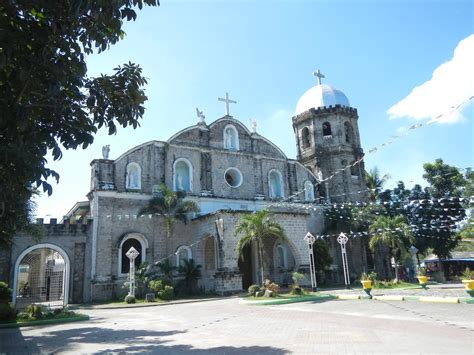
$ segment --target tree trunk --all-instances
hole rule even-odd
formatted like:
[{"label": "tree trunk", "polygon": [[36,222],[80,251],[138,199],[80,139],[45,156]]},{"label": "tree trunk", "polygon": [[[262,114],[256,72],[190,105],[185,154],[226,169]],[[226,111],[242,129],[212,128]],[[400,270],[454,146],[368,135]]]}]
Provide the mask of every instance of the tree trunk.
[{"label": "tree trunk", "polygon": [[264,264],[263,255],[263,248],[261,245],[260,241],[257,241],[257,243],[259,254],[260,263],[261,275],[261,285],[263,285],[264,281],[264,269],[263,262]]}]

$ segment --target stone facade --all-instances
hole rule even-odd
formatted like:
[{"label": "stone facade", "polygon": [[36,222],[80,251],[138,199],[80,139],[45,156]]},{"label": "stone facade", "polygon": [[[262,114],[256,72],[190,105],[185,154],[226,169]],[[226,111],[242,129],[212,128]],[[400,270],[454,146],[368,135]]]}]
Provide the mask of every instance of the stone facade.
[{"label": "stone facade", "polygon": [[[153,141],[142,144],[126,152],[116,159],[96,159],[91,162],[91,183],[88,195],[90,220],[85,224],[59,224],[44,225],[46,233],[39,243],[50,243],[58,246],[70,259],[69,301],[86,302],[110,299],[124,295],[123,285],[127,277],[127,260],[123,255],[132,244],[140,252],[139,261],[153,263],[169,259],[177,266],[182,258],[191,258],[203,268],[199,285],[204,291],[225,294],[239,292],[250,284],[260,282],[259,259],[254,245],[243,251],[243,258],[239,259],[236,248],[239,237],[234,233],[234,227],[243,214],[270,207],[274,218],[285,230],[289,241],[267,240],[264,245],[263,263],[265,276],[283,285],[291,283],[291,271],[309,272],[307,248],[303,238],[308,231],[316,235],[324,233],[323,206],[319,203],[322,198],[335,201],[360,200],[359,191],[364,189],[363,165],[347,170],[330,180],[327,187],[319,181],[321,172],[324,179],[363,155],[357,125],[357,110],[350,108],[338,106],[311,110],[292,118],[298,150],[298,160],[288,159],[276,145],[257,133],[252,133],[239,121],[230,116],[225,116],[208,125],[202,122],[182,130],[165,142]],[[146,206],[161,183],[172,189],[186,191],[186,198],[197,202],[201,212],[190,216],[187,223],[177,222],[169,238],[163,218],[157,215],[137,216],[140,209]],[[353,239],[348,245],[350,269],[355,279],[366,266],[365,244]],[[23,251],[38,242],[28,236],[17,235],[10,256],[0,254],[0,262],[10,259],[10,280],[15,280],[15,264]],[[340,249],[335,240],[331,240],[332,271],[327,274],[329,281],[338,283],[342,282]],[[331,123],[331,135],[321,127],[327,122]],[[303,283],[309,284],[309,276]]]},{"label": "stone facade", "polygon": [[314,108],[292,118],[297,148],[297,158],[303,165],[316,174],[321,173],[324,179],[328,178],[343,168],[347,169],[334,175],[325,186],[321,186],[321,194],[328,195],[333,202],[358,201],[364,200],[366,187],[363,177],[364,171],[364,165],[363,161],[350,168],[347,166],[362,158],[364,154],[361,146],[358,125],[357,109],[338,105],[327,107]]}]

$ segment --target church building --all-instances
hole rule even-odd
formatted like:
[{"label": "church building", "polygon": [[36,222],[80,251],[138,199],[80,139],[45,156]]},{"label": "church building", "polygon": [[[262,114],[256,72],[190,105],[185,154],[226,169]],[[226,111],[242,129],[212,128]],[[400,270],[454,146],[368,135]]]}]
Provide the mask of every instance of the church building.
[{"label": "church building", "polygon": [[[78,202],[58,224],[53,218],[49,224],[43,224],[44,236],[39,240],[23,234],[15,236],[12,251],[0,256],[0,270],[9,270],[8,274],[0,274],[0,279],[9,280],[14,289],[14,301],[18,306],[36,302],[88,302],[122,297],[126,291],[122,287],[128,276],[129,261],[125,254],[132,246],[139,252],[135,265],[147,262],[151,264],[168,259],[177,266],[185,259],[192,259],[203,268],[199,284],[204,291],[225,294],[238,292],[259,281],[259,261],[255,246],[245,247],[242,260],[235,249],[239,238],[233,230],[242,214],[266,208],[273,212],[272,218],[284,228],[289,241],[269,240],[265,241],[263,261],[267,278],[283,285],[291,283],[291,273],[296,270],[309,275],[308,246],[303,238],[309,232],[316,236],[324,233],[324,206],[330,202],[359,201],[364,198],[359,192],[365,190],[363,156],[358,127],[358,115],[343,92],[321,82],[322,74],[317,71],[318,84],[307,91],[297,103],[294,117],[288,117],[288,129],[293,128],[297,150],[297,159],[288,158],[278,146],[258,133],[254,122],[250,130],[229,112],[230,96],[220,99],[226,106],[226,115],[208,123],[198,109],[198,123],[181,130],[165,141],[152,141],[141,144],[125,152],[115,159],[108,159],[108,146],[103,148],[103,158],[92,160],[90,187],[86,201]],[[168,238],[163,217],[156,215],[138,215],[139,210],[144,207],[157,191],[161,183],[173,190],[186,192],[186,198],[196,202],[201,211],[192,215],[187,223],[178,222]],[[353,279],[366,269],[366,246],[358,239],[348,242],[348,264]],[[339,245],[330,239],[333,264],[326,274],[329,282],[342,283],[342,260]]]}]

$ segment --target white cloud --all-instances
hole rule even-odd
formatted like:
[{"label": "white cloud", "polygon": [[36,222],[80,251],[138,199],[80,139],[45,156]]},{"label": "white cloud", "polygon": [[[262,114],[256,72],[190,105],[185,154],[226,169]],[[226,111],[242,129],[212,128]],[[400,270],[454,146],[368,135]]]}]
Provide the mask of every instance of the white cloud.
[{"label": "white cloud", "polygon": [[429,119],[433,122],[444,123],[454,123],[460,121],[464,118],[461,112],[468,107],[472,107],[473,103],[472,101],[456,110],[459,105],[474,96],[474,35],[471,35],[458,43],[451,60],[442,64],[434,70],[431,79],[413,89],[411,93],[388,110],[388,114],[391,119],[405,117],[416,119]]}]

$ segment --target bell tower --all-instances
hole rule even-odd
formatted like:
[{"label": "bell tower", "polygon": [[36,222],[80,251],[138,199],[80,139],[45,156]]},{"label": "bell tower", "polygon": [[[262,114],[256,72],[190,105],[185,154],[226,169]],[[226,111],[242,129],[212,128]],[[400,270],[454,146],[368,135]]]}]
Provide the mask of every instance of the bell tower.
[{"label": "bell tower", "polygon": [[366,199],[366,187],[364,179],[364,163],[361,159],[364,154],[361,146],[358,125],[358,118],[357,109],[350,106],[349,101],[343,92],[320,82],[324,76],[319,70],[312,74],[317,77],[318,84],[307,91],[298,101],[292,121],[296,141],[298,161],[313,172],[321,182],[318,186],[319,197],[332,202],[360,201]]}]

